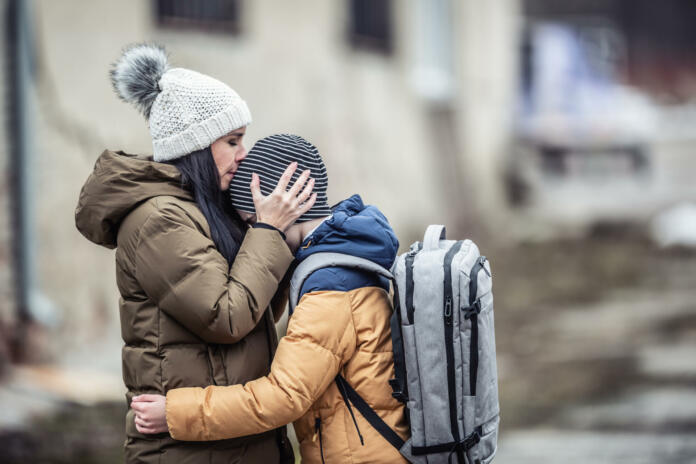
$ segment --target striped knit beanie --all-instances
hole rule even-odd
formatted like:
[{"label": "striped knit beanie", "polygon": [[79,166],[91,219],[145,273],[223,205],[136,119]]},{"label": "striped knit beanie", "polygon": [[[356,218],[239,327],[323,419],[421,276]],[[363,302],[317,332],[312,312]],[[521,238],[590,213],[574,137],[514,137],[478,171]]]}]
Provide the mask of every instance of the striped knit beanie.
[{"label": "striped knit beanie", "polygon": [[247,157],[241,162],[229,187],[232,203],[236,209],[249,213],[255,213],[252,195],[249,187],[253,173],[260,175],[260,189],[263,195],[269,195],[275,188],[283,173],[290,163],[297,162],[297,167],[288,186],[289,189],[299,177],[304,170],[310,170],[310,177],[315,180],[313,191],[318,196],[312,208],[300,217],[296,222],[305,222],[310,220],[329,216],[331,212],[327,198],[328,177],[324,163],[315,146],[298,135],[282,134],[269,136],[258,141],[248,153]]}]

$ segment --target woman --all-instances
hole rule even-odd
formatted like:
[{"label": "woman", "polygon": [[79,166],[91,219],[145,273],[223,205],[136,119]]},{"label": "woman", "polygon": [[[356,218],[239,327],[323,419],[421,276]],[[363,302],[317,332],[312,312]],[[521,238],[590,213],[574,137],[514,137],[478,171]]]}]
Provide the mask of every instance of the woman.
[{"label": "woman", "polygon": [[[287,335],[280,341],[270,374],[242,385],[173,389],[165,396],[141,395],[133,399],[132,407],[136,412],[136,427],[143,433],[169,432],[177,440],[212,440],[262,432],[294,421],[303,463],[393,463],[406,462],[396,449],[361,415],[348,407],[339,388],[339,382],[347,382],[375,411],[382,420],[404,440],[409,435],[403,405],[392,397],[389,381],[394,375],[391,335],[389,322],[392,311],[388,293],[389,283],[375,273],[344,267],[327,267],[314,272],[305,281],[300,291],[301,299],[289,321]],[[296,259],[299,263],[316,253],[329,252],[346,254],[368,259],[387,269],[392,266],[399,244],[385,217],[375,206],[365,206],[357,194],[330,209],[325,201],[319,201],[287,231],[287,240],[296,251]],[[312,170],[312,177],[316,179],[315,191],[322,200],[328,181],[323,163],[315,147],[300,137],[280,134],[262,139],[253,148],[230,188],[234,206],[246,215],[258,214],[253,201],[259,194],[251,192],[243,179],[251,177],[252,172],[261,173],[267,181],[279,177],[284,163],[294,161]],[[344,394],[348,387],[341,383]]]},{"label": "woman", "polygon": [[[163,48],[140,44],[125,51],[110,73],[117,95],[136,106],[147,116],[153,141],[154,160],[145,160],[120,152],[104,151],[81,191],[76,213],[76,226],[90,241],[116,250],[117,284],[120,292],[123,374],[129,404],[132,397],[144,393],[166,393],[171,388],[237,384],[267,374],[277,343],[272,314],[265,309],[274,302],[278,318],[285,303],[280,292],[276,292],[293,258],[282,232],[311,207],[317,197],[310,194],[314,183],[305,171],[286,192],[296,166],[288,166],[272,194],[261,196],[258,183],[253,184],[259,223],[250,230],[233,209],[225,192],[246,154],[242,140],[251,118],[247,105],[228,85],[188,69],[170,68]],[[132,409],[126,416],[126,462],[131,463],[192,462],[293,462],[283,429],[237,439],[202,444],[177,442],[165,433],[153,436],[141,435],[136,429]]]}]

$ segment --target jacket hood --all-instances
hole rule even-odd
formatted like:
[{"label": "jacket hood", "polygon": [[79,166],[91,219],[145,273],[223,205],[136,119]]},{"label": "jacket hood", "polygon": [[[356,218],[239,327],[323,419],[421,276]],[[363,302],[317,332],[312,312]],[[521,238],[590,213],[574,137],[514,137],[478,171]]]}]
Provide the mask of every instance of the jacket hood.
[{"label": "jacket hood", "polygon": [[360,196],[356,194],[340,203],[333,208],[331,217],[325,221],[305,239],[296,254],[297,261],[302,261],[312,254],[320,252],[329,252],[342,253],[368,259],[389,270],[395,259],[399,245],[398,239],[386,218],[375,206],[369,205],[365,206]]},{"label": "jacket hood", "polygon": [[81,190],[75,214],[76,228],[90,241],[108,248],[115,248],[118,230],[121,223],[126,216],[141,203],[153,197],[166,195],[192,200],[191,194],[182,188],[180,171],[173,165],[155,162],[122,152],[105,150],[97,160],[94,168]]}]

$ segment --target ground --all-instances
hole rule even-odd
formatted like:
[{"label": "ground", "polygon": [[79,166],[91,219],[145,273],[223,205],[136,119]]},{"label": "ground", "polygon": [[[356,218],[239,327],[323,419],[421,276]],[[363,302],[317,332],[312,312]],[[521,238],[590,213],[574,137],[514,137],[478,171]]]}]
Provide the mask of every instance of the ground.
[{"label": "ground", "polygon": [[[696,253],[685,249],[659,250],[631,229],[598,229],[589,239],[522,244],[500,249],[482,244],[493,265],[502,424],[497,462],[504,463],[681,463],[696,461],[696,441],[691,439],[696,431],[696,276]],[[26,373],[0,386],[0,401],[6,409],[0,441],[4,462],[99,463],[122,462],[124,403],[103,402],[97,394],[88,406],[62,401],[24,388],[28,381]],[[28,417],[32,417],[30,425],[18,426]]]},{"label": "ground", "polygon": [[696,254],[687,250],[660,251],[638,237],[609,233],[589,241],[528,246],[526,252],[502,253],[497,261],[497,339],[499,363],[502,424],[497,463],[618,463],[683,463],[696,461],[696,443],[692,439],[696,426],[696,311]]}]

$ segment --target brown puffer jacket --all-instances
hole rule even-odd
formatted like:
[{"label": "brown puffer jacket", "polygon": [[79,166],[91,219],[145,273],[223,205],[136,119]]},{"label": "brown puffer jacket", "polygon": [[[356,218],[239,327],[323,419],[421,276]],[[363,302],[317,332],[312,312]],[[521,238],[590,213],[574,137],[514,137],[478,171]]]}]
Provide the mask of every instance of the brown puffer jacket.
[{"label": "brown puffer jacket", "polygon": [[[116,248],[117,283],[120,293],[120,315],[123,341],[122,366],[128,404],[133,396],[144,393],[164,394],[172,388],[243,383],[267,374],[277,343],[272,314],[266,309],[275,297],[276,308],[281,309],[285,302],[276,291],[294,257],[278,232],[265,229],[251,229],[247,231],[232,267],[214,247],[207,222],[187,191],[181,188],[180,172],[173,166],[139,159],[131,155],[104,151],[82,189],[76,212],[76,226],[90,241],[109,248]],[[131,463],[220,463],[237,462],[262,463],[281,462],[279,446],[288,449],[284,429],[247,437],[208,443],[187,443],[173,440],[168,434],[144,436],[135,429],[133,411],[129,410],[126,419],[126,462]]]}]

